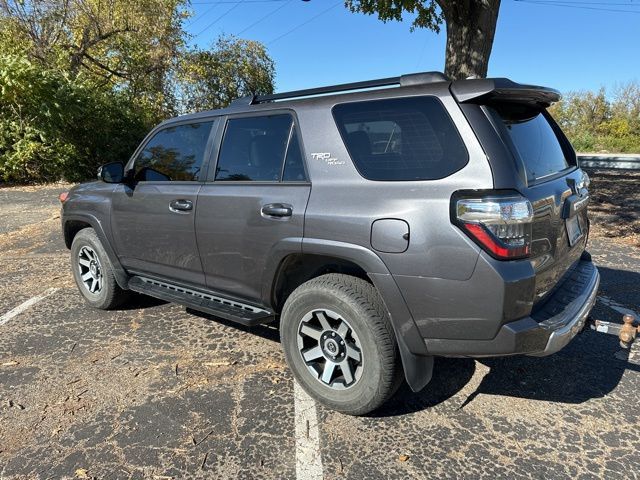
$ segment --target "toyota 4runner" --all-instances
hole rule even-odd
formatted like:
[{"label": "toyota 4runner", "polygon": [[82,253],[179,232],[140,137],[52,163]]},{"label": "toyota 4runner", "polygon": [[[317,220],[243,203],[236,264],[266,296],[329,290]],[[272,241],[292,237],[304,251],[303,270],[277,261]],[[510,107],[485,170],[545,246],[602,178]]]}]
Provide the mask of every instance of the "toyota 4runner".
[{"label": "toyota 4runner", "polygon": [[333,409],[350,414],[365,414],[382,405],[405,379],[415,392],[431,380],[434,356],[486,357],[520,354],[543,356],[559,351],[581,330],[596,298],[600,276],[585,248],[589,227],[587,212],[589,178],[577,165],[575,151],[545,108],[559,99],[558,91],[497,78],[450,81],[441,73],[433,72],[235,100],[228,108],[182,116],[165,121],[151,131],[127,163],[105,164],[99,171],[99,181],[76,186],[63,198],[62,225],[77,287],[90,305],[103,309],[116,308],[132,290],[249,326],[279,320],[281,344],[294,377],[311,396]]}]

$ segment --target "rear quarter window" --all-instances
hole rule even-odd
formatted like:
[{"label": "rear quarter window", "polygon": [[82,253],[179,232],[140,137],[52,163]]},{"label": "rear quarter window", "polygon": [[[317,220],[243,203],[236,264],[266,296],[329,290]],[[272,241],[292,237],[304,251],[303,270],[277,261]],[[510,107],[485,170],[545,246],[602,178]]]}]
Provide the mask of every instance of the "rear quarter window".
[{"label": "rear quarter window", "polygon": [[449,176],[464,167],[468,161],[468,152],[453,122],[440,101],[434,97],[410,97],[406,98],[347,103],[336,105],[333,109],[334,118],[350,156],[360,174],[366,179],[380,181],[434,180]]}]

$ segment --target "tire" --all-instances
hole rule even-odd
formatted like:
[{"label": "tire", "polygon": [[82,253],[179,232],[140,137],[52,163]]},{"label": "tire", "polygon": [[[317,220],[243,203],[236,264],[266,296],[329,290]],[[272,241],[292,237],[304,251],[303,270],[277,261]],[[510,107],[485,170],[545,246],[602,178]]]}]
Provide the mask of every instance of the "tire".
[{"label": "tire", "polygon": [[86,228],[79,231],[74,237],[71,248],[71,262],[73,277],[80,292],[84,297],[88,304],[97,309],[107,310],[115,308],[123,303],[128,297],[128,292],[118,286],[113,273],[113,268],[105,251],[93,228]]},{"label": "tire", "polygon": [[331,409],[350,415],[362,415],[374,411],[393,395],[402,382],[402,373],[397,344],[387,311],[375,288],[365,280],[342,274],[327,274],[310,280],[294,290],[285,303],[280,318],[280,334],[286,360],[296,380],[310,396]]}]

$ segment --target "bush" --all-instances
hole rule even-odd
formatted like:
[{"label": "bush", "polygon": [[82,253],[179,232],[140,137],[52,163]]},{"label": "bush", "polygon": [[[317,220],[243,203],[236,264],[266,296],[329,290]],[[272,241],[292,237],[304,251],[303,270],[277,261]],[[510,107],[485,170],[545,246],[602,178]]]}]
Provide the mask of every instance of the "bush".
[{"label": "bush", "polygon": [[640,85],[636,82],[630,82],[618,86],[614,91],[613,97],[609,99],[603,87],[597,92],[569,92],[562,100],[551,107],[550,111],[563,129],[576,150],[580,152],[609,153],[640,153]]},{"label": "bush", "polygon": [[126,161],[154,120],[130,103],[122,93],[108,89],[101,89],[85,81],[69,79],[64,73],[46,68],[21,56],[0,54],[0,181],[17,183],[60,180],[78,181],[93,177],[98,165],[112,161]]}]

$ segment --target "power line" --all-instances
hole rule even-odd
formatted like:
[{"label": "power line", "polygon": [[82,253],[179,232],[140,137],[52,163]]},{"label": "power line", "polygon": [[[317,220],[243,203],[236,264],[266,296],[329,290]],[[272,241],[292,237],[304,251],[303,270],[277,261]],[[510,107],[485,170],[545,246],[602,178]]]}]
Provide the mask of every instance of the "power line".
[{"label": "power line", "polygon": [[207,9],[199,15],[189,22],[189,26],[194,24],[199,20],[204,17],[215,9],[217,8],[218,4],[214,4],[214,5]]},{"label": "power line", "polygon": [[208,25],[202,30],[193,37],[195,38],[199,36],[210,28],[214,25],[220,20],[230,13],[244,2],[243,1],[239,1],[224,13],[218,17],[212,22]]},{"label": "power line", "polygon": [[590,7],[585,4],[581,5],[563,3],[551,2],[546,2],[538,0],[513,0],[520,3],[526,3],[543,6],[563,7],[566,8],[582,9],[598,11],[618,12],[625,13],[633,13],[637,14],[640,13],[640,10],[632,10],[616,9],[596,7]]},{"label": "power line", "polygon": [[[640,2],[632,2],[634,1],[626,2],[594,2],[586,1],[554,0],[527,0],[531,3],[552,4],[556,4],[560,3],[564,4],[587,5],[621,6],[636,7],[640,6]],[[514,0],[517,1],[525,1],[523,0]]]},{"label": "power line", "polygon": [[292,33],[302,27],[310,23],[314,20],[328,12],[336,7],[342,3],[343,3],[343,0],[339,0],[338,2],[334,4],[330,7],[322,11],[308,20],[300,24],[281,35],[268,42],[267,45],[270,45],[276,42],[282,38]]},{"label": "power line", "polygon": [[295,0],[288,0],[288,1],[262,17],[241,31],[237,33],[237,37],[241,35],[263,21],[279,11],[294,1]]},{"label": "power line", "polygon": [[212,5],[227,4],[250,3],[281,3],[287,0],[227,0],[218,0],[216,1],[211,1],[189,2],[193,5]]}]

